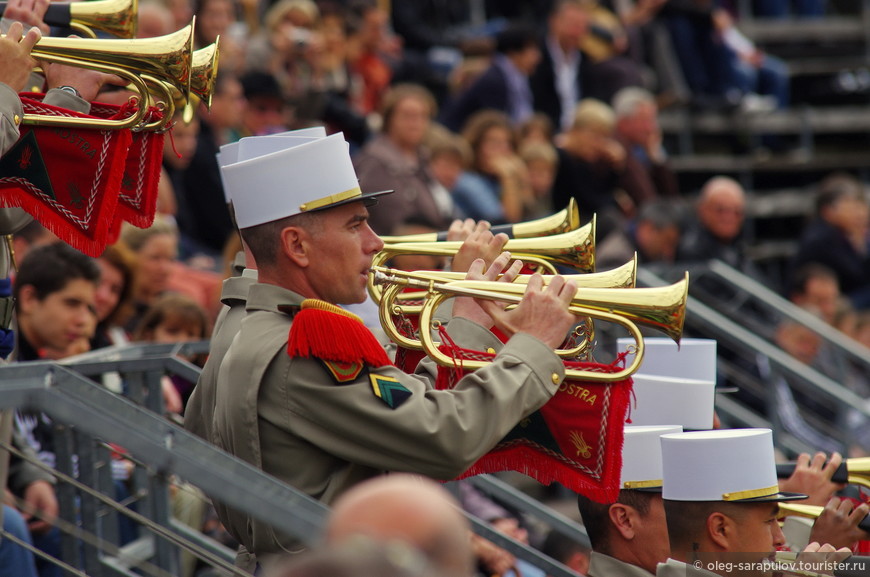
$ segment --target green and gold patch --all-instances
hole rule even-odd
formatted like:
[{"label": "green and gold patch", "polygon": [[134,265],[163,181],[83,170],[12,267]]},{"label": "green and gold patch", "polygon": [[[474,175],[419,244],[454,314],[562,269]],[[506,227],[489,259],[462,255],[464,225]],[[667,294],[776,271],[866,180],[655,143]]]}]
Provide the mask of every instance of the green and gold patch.
[{"label": "green and gold patch", "polygon": [[384,375],[380,375],[372,373],[369,376],[374,394],[392,409],[395,409],[402,405],[411,395],[411,391],[404,386],[395,378]]},{"label": "green and gold patch", "polygon": [[337,383],[343,383],[351,382],[357,379],[366,367],[365,363],[361,361],[353,362],[330,361],[324,359],[320,359],[325,368],[328,370]]}]

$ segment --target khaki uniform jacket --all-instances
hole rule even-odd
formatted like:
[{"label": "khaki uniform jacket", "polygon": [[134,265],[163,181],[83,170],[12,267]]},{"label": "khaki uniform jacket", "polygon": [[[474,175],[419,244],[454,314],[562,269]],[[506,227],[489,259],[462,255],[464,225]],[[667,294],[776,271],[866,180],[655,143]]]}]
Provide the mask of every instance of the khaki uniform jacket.
[{"label": "khaki uniform jacket", "polygon": [[638,566],[624,562],[611,556],[593,551],[590,555],[590,559],[589,568],[587,572],[587,577],[653,577],[653,575],[644,569]]},{"label": "khaki uniform jacket", "polygon": [[256,283],[256,275],[252,276],[236,276],[225,279],[222,286],[221,301],[224,305],[215,322],[209,345],[209,355],[194,389],[185,408],[184,424],[186,429],[206,440],[214,443],[212,430],[216,401],[217,378],[220,367],[233,339],[239,330],[241,322],[246,313],[245,307],[250,286]]},{"label": "khaki uniform jacket", "polygon": [[[354,484],[387,471],[406,471],[446,480],[456,477],[496,444],[520,420],[550,400],[564,376],[563,364],[549,347],[529,335],[517,334],[505,345],[491,365],[463,378],[454,390],[438,391],[432,388],[435,369],[431,362],[422,362],[416,375],[409,375],[392,366],[365,369],[354,381],[338,383],[318,359],[291,358],[285,353],[292,317],[278,310],[280,305],[299,306],[302,296],[274,285],[256,284],[250,288],[246,317],[222,364],[218,380],[214,433],[219,447],[327,504]],[[233,510],[221,521],[236,539],[259,559],[269,554],[299,549],[294,539]],[[463,319],[452,320],[447,329],[459,346],[481,348],[502,346],[487,329]],[[375,395],[369,374],[394,379],[411,393],[394,409]]]},{"label": "khaki uniform jacket", "polygon": [[665,563],[659,563],[657,567],[656,577],[719,577],[719,575],[702,568],[696,566],[672,559],[668,559]]}]

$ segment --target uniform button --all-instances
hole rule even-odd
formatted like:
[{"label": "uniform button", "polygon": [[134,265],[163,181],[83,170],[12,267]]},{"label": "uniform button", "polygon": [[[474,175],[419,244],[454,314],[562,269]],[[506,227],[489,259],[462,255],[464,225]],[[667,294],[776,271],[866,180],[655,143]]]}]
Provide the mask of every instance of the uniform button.
[{"label": "uniform button", "polygon": [[486,352],[489,354],[495,354],[496,352],[494,348],[490,347],[486,349]]},{"label": "uniform button", "polygon": [[21,121],[21,117],[17,114],[16,113],[13,117],[13,120],[15,125],[19,125]]},{"label": "uniform button", "polygon": [[561,382],[561,378],[559,374],[554,372],[551,377],[552,380],[554,384],[558,384]]}]

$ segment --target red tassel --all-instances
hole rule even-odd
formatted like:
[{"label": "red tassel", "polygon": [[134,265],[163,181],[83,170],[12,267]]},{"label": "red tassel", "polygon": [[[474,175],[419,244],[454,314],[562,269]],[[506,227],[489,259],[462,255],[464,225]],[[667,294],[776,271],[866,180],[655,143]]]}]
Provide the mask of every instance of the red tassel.
[{"label": "red tassel", "polygon": [[362,361],[373,367],[392,365],[383,347],[373,334],[364,324],[360,318],[334,305],[313,299],[308,299],[302,302],[302,309],[295,315],[289,334],[287,351],[289,356],[296,357],[317,358],[336,362],[353,363]]}]

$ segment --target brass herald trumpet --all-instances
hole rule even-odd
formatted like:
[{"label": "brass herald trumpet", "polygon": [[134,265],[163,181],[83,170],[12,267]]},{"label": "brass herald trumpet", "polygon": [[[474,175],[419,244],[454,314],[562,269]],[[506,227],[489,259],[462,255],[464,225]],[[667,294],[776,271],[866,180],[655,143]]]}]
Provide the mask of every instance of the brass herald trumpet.
[{"label": "brass herald trumpet", "polygon": [[[575,281],[578,287],[593,288],[634,288],[636,284],[637,262],[636,254],[631,260],[616,268],[601,272],[570,275],[561,275],[566,279]],[[433,270],[404,271],[392,269],[392,273],[398,276],[423,280],[432,280],[438,282],[451,282],[465,280],[466,273],[460,272]],[[401,301],[412,301],[419,300],[425,297],[425,291],[399,292],[393,303],[385,303],[389,307],[401,306],[397,312],[408,314],[419,314],[419,309],[411,305],[401,304]],[[519,275],[513,282],[519,284],[526,284],[531,277],[530,275]],[[371,298],[380,306],[382,299],[382,291],[377,291]],[[549,277],[545,275],[544,280],[546,285]],[[376,267],[381,271],[386,270],[381,267]]]},{"label": "brass herald trumpet", "polygon": [[[381,318],[381,323],[388,336],[402,347],[413,350],[424,350],[421,341],[402,334],[394,322],[394,315],[419,315],[424,307],[427,296],[427,291],[402,292],[405,287],[399,283],[377,293],[379,307],[386,312]],[[578,287],[589,288],[631,288],[635,286],[637,261],[636,257],[619,268],[604,272],[572,275],[563,275],[566,279],[575,281]],[[405,271],[377,267],[376,272],[389,273],[395,276],[419,281],[452,282],[465,280],[465,273],[442,271]],[[573,348],[557,350],[557,354],[566,357],[575,357],[588,346],[588,338]],[[513,282],[524,287],[532,275],[519,275]],[[550,276],[543,276],[545,287],[549,282]],[[591,331],[591,322],[587,322],[587,331]]]},{"label": "brass herald trumpet", "polygon": [[[870,488],[870,457],[855,458],[845,459],[834,473],[831,480],[836,483],[845,483],[859,485]],[[777,474],[779,478],[789,478],[794,471],[797,462],[790,462],[786,463],[780,463],[776,465]]]},{"label": "brass herald trumpet", "polygon": [[[582,272],[594,272],[594,250],[596,221],[594,216],[591,221],[582,227],[569,232],[544,237],[512,239],[507,242],[503,250],[512,252],[513,256],[527,263],[538,265],[555,274],[557,264]],[[418,254],[453,257],[464,244],[460,241],[432,241],[430,242],[405,242],[385,243],[384,247],[374,258],[373,266],[382,266],[391,257],[398,254]]]},{"label": "brass herald trumpet", "polygon": [[[505,233],[511,238],[529,238],[547,236],[569,232],[575,230],[580,227],[580,216],[576,201],[572,196],[569,203],[568,207],[552,215],[538,219],[520,223],[493,226],[490,230],[494,233]],[[447,241],[447,230],[435,233],[395,236],[381,236],[382,240],[388,244],[404,242],[440,242]]]},{"label": "brass herald trumpet", "polygon": [[[787,502],[780,502],[778,505],[781,516],[798,516],[813,519],[817,519],[824,510],[824,506],[811,505]],[[864,531],[870,533],[870,516],[866,516],[857,526]]]},{"label": "brass herald trumpet", "polygon": [[[84,36],[91,38],[96,38],[95,30],[106,32],[121,38],[135,38],[137,31],[138,0],[95,0],[86,2],[58,2],[49,4],[43,19],[45,23],[51,26],[67,27]],[[0,14],[4,13],[7,2],[0,2]]]},{"label": "brass herald trumpet", "polygon": [[[170,84],[178,89],[188,99],[190,94],[191,66],[193,47],[193,23],[176,32],[160,37],[144,39],[99,39],[42,37],[34,47],[31,54],[36,59],[97,70],[105,73],[118,75],[130,81],[142,97],[150,97],[151,92],[146,77]],[[32,125],[47,125],[80,126],[116,129],[133,127],[141,123],[147,111],[147,106],[140,106],[138,112],[129,118],[117,121],[88,118],[84,119],[26,114],[23,121]]]},{"label": "brass herald trumpet", "polygon": [[[682,334],[688,287],[688,272],[685,278],[672,285],[662,287],[625,289],[579,288],[569,309],[575,315],[609,321],[625,327],[636,342],[636,354],[631,364],[617,373],[604,373],[566,368],[566,376],[590,381],[609,382],[621,380],[637,371],[642,361],[644,346],[638,323],[658,329],[678,342]],[[374,283],[426,289],[429,293],[420,314],[420,338],[424,351],[436,362],[444,366],[454,366],[456,360],[441,352],[426,327],[438,328],[439,322],[433,322],[434,312],[443,301],[454,296],[466,296],[519,304],[526,289],[524,284],[478,281],[465,281],[443,282],[410,279],[387,269],[372,269]],[[482,361],[464,360],[461,366],[473,370],[487,365]],[[379,311],[381,322],[387,327],[388,307],[380,306]]]}]

